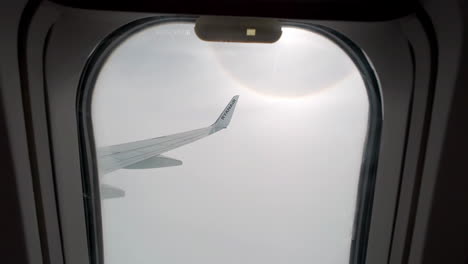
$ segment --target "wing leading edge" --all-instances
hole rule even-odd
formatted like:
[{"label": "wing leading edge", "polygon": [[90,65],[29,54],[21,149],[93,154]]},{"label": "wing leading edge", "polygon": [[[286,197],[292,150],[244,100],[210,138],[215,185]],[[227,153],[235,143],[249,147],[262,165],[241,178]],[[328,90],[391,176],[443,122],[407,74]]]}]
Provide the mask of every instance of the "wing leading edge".
[{"label": "wing leading edge", "polygon": [[193,142],[217,132],[228,127],[234,112],[239,96],[235,95],[231,100],[217,119],[212,125],[204,128],[189,131],[166,136],[116,145],[110,146],[102,147],[97,150],[97,155],[100,174],[105,174],[123,168],[133,169],[154,168],[182,165],[181,161],[160,155],[163,153]]}]

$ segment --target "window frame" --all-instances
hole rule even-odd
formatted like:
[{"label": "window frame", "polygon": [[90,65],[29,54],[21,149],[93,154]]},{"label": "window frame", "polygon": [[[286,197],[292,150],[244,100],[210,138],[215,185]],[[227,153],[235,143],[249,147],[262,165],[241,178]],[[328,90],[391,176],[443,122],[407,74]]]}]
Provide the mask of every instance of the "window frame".
[{"label": "window frame", "polygon": [[[46,55],[44,59],[46,99],[48,103],[49,126],[57,195],[64,255],[67,263],[89,263],[88,254],[89,243],[85,234],[86,227],[83,222],[85,210],[82,200],[81,164],[79,162],[80,153],[78,137],[78,123],[76,117],[76,105],[80,76],[92,51],[109,33],[133,20],[156,15],[150,14],[81,10],[70,8],[54,7],[50,10],[42,10],[42,13],[61,13],[60,17],[51,24],[45,46]],[[313,23],[341,32],[363,49],[371,61],[379,77],[383,96],[384,110],[386,114],[383,125],[381,146],[377,171],[376,186],[366,259],[368,263],[383,263],[389,253],[400,179],[400,169],[403,163],[401,157],[404,152],[413,87],[412,56],[398,22],[394,21],[374,23],[325,21],[298,21],[298,23]],[[74,41],[69,36],[70,29],[80,34],[80,42]],[[391,54],[383,54],[378,51],[394,48],[395,52]],[[390,45],[385,42],[396,39],[397,44]],[[63,49],[68,46],[73,52]],[[98,21],[95,27],[89,27]],[[60,110],[68,107],[66,111]],[[375,36],[370,39],[370,34]]]}]

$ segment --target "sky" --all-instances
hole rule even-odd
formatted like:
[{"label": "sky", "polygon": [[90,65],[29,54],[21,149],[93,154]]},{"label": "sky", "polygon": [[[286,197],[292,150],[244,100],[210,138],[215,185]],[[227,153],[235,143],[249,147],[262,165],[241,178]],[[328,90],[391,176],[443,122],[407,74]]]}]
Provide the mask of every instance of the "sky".
[{"label": "sky", "polygon": [[211,125],[234,95],[241,95],[229,127],[198,141],[163,154],[183,161],[182,166],[141,170],[119,170],[100,176],[100,182],[126,190],[126,197],[102,201],[105,264],[152,263],[177,264],[228,264],[295,263],[348,264],[359,176],[367,130],[369,104],[365,86],[358,70],[346,53],[325,37],[299,28],[283,27],[282,38],[273,44],[207,42],[197,39],[192,23],[180,23],[151,26],[131,36],[114,50],[101,69],[95,85],[92,101],[92,118],[96,147],[123,143],[173,134]]}]

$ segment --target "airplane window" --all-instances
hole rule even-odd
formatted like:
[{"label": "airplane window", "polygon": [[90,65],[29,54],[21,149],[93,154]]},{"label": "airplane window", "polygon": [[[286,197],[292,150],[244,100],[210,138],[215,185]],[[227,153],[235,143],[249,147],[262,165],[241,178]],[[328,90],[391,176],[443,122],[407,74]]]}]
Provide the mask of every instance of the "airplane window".
[{"label": "airplane window", "polygon": [[[151,24],[129,35],[111,50],[97,71],[92,90],[90,113],[98,176],[104,264],[151,263],[181,264],[192,263],[269,263],[329,263],[338,264],[349,263],[355,231],[359,192],[370,191],[359,188],[363,177],[374,177],[361,171],[365,160],[369,134],[373,132],[368,123],[372,115],[367,87],[361,72],[347,52],[329,38],[319,33],[294,25],[282,25],[282,36],[274,43],[215,42],[201,40],[195,33],[192,21]],[[246,34],[257,34],[251,28]]]}]

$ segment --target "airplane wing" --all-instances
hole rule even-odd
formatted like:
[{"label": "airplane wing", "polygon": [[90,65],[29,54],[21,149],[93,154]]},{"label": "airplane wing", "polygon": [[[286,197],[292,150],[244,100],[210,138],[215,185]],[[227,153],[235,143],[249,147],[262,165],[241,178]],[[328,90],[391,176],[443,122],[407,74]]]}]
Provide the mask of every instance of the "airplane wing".
[{"label": "airplane wing", "polygon": [[231,119],[239,96],[235,95],[231,100],[218,118],[211,126],[186,132],[144,140],[110,146],[102,147],[97,150],[98,165],[100,173],[108,173],[122,168],[131,169],[156,168],[181,165],[181,161],[160,155],[163,153],[201,139],[218,131],[225,128],[229,125]]}]

